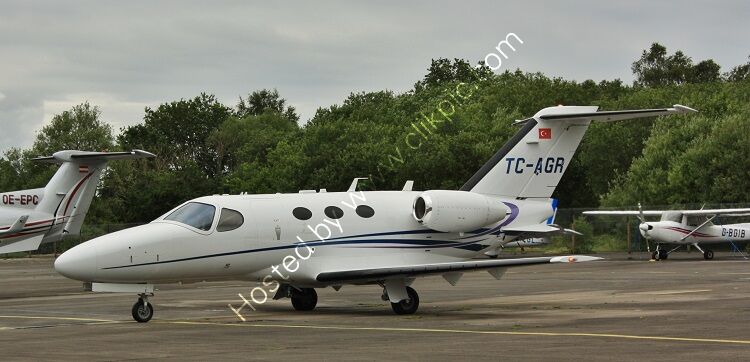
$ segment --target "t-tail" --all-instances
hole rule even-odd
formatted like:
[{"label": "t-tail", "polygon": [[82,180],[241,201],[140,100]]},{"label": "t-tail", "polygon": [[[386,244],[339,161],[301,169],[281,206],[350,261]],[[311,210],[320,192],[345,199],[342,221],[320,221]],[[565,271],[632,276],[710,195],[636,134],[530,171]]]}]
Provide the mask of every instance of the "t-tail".
[{"label": "t-tail", "polygon": [[462,186],[460,190],[513,199],[549,199],[552,195],[574,155],[591,121],[601,121],[606,122],[630,119],[693,112],[698,112],[688,107],[675,105],[671,108],[613,111],[598,112],[598,106],[561,106],[544,108],[532,117],[517,122],[523,126],[511,139]]},{"label": "t-tail", "polygon": [[92,152],[67,150],[57,152],[48,157],[41,157],[33,160],[61,164],[59,169],[43,189],[29,190],[38,194],[39,200],[35,209],[38,213],[51,215],[52,225],[50,231],[46,233],[43,242],[49,242],[59,240],[68,235],[78,235],[87,212],[95,195],[99,179],[108,162],[112,160],[150,158],[156,156],[148,152],[140,150],[135,150],[127,152]]}]

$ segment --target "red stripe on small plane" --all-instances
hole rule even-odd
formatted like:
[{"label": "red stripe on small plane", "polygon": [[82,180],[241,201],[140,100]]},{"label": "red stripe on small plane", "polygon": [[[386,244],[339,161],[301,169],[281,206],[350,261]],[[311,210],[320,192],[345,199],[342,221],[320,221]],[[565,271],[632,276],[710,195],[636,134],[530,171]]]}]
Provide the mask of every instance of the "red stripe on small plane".
[{"label": "red stripe on small plane", "polygon": [[46,229],[40,229],[42,230],[38,230],[29,232],[21,232],[14,234],[4,236],[0,237],[0,239],[5,239],[14,237],[31,235],[36,234],[42,232],[46,232]]},{"label": "red stripe on small plane", "polygon": [[[690,230],[674,227],[667,227],[668,230],[676,231],[685,234],[690,234]],[[691,236],[706,237],[715,237],[717,236],[698,232],[693,232]]]},{"label": "red stripe on small plane", "polygon": [[[38,225],[50,222],[51,222],[55,219],[51,219],[49,220],[39,221],[28,223],[25,224],[24,227]],[[9,229],[12,225],[10,226],[0,227],[0,230],[5,230]]]}]

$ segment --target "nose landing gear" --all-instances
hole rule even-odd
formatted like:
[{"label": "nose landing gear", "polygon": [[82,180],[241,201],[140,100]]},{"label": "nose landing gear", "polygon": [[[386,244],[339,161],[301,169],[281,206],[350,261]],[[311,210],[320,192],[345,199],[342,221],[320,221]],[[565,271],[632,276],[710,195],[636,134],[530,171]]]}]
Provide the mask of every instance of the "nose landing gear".
[{"label": "nose landing gear", "polygon": [[148,300],[148,294],[139,294],[139,298],[137,302],[133,305],[132,310],[132,315],[134,320],[140,323],[145,323],[151,320],[152,316],[153,318],[154,310],[152,304]]}]

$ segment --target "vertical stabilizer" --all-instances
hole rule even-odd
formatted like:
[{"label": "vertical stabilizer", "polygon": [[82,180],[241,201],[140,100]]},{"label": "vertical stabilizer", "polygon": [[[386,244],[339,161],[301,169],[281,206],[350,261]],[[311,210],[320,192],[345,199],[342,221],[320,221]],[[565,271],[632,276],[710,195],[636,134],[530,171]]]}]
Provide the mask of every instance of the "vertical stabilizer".
[{"label": "vertical stabilizer", "polygon": [[671,108],[597,112],[598,106],[566,106],[550,107],[543,109],[531,118],[521,121],[522,127],[489,161],[462,186],[460,190],[511,198],[550,198],[570,163],[591,121],[612,121],[691,112],[696,111],[684,106],[676,105]]}]

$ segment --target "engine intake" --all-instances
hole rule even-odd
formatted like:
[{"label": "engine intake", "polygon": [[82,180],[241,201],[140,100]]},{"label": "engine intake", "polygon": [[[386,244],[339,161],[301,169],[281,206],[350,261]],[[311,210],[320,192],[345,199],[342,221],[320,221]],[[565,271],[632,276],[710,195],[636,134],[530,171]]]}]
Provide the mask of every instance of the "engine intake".
[{"label": "engine intake", "polygon": [[414,218],[423,225],[433,230],[444,232],[468,232],[497,222],[506,217],[508,211],[506,207],[499,199],[465,191],[433,190],[421,193],[414,201],[412,214]]}]

